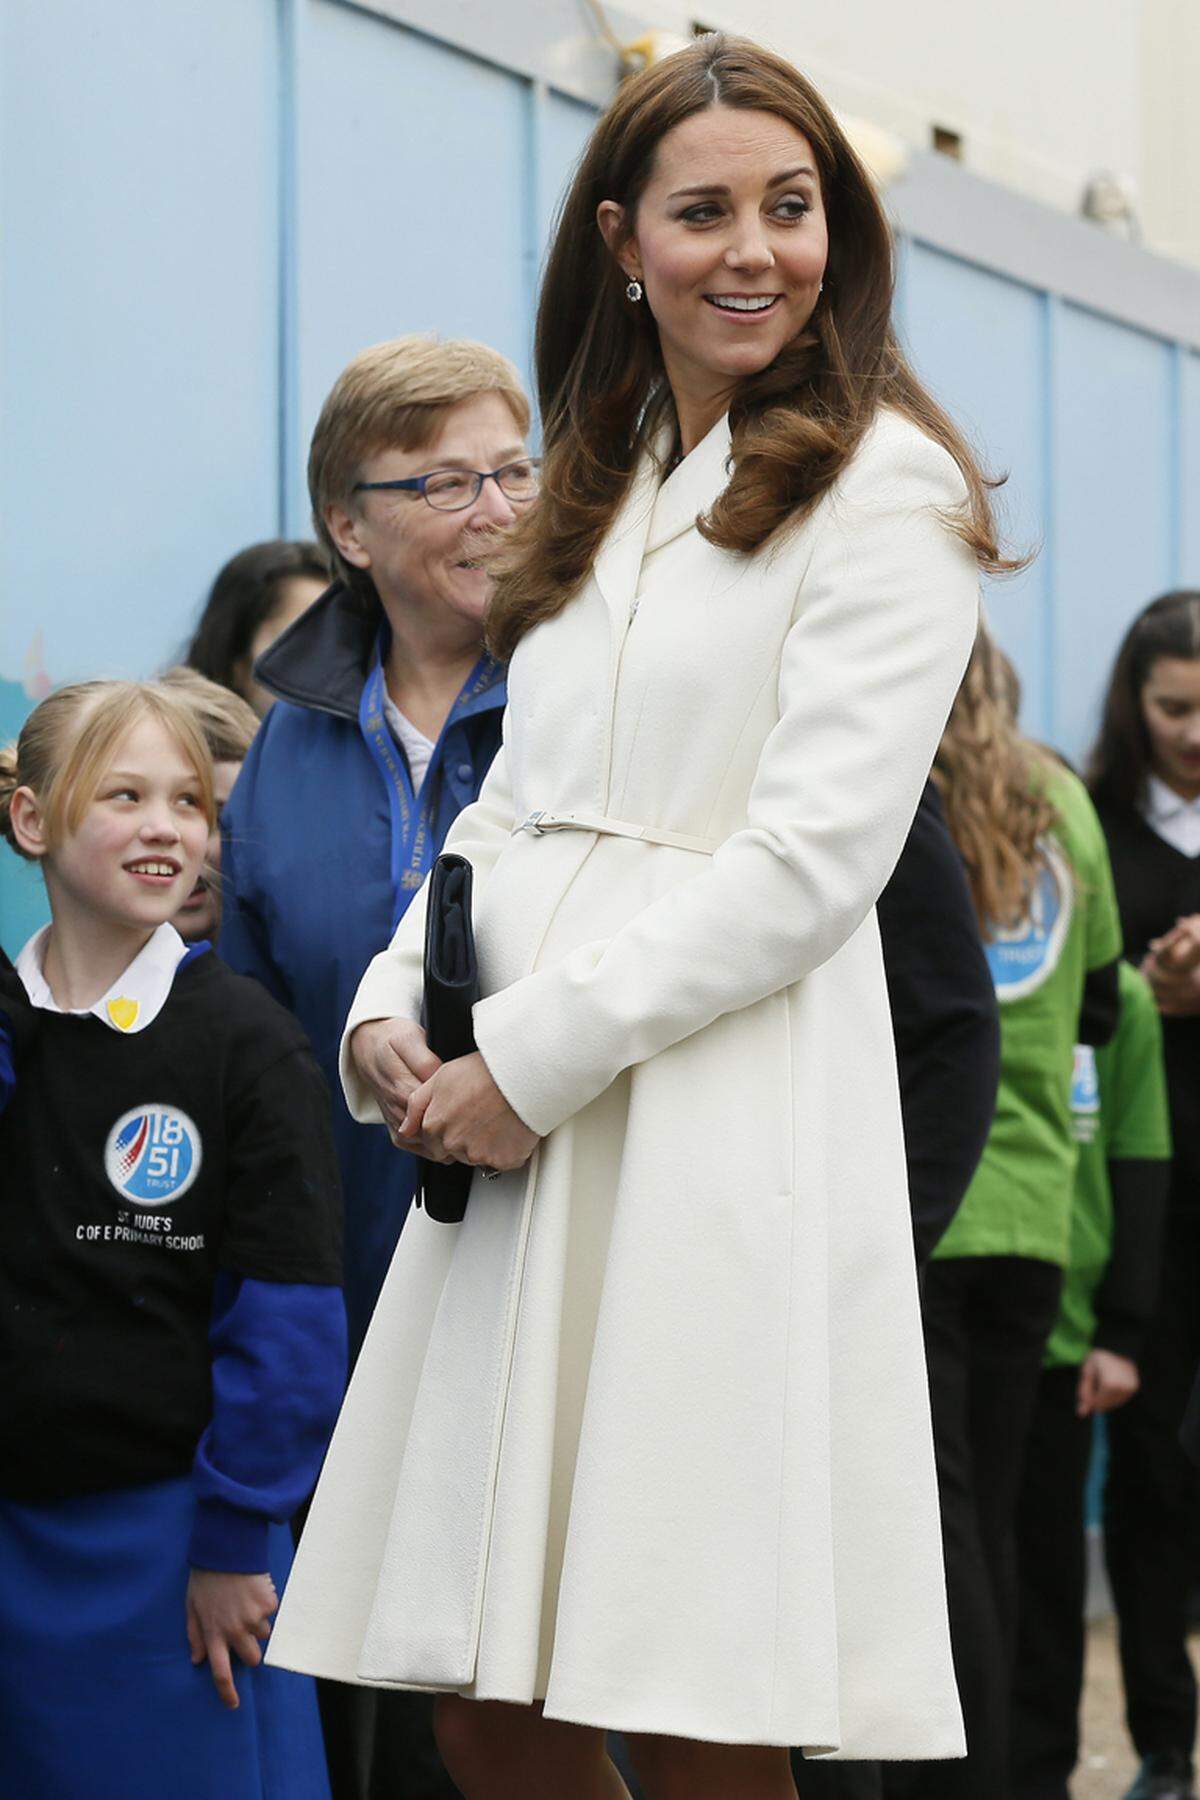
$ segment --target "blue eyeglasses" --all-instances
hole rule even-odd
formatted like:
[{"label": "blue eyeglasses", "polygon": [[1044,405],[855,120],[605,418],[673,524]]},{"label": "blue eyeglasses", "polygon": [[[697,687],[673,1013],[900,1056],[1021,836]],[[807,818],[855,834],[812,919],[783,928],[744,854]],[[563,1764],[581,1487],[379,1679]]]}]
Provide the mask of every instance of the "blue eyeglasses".
[{"label": "blue eyeglasses", "polygon": [[468,508],[478,499],[485,481],[494,480],[505,497],[518,504],[532,500],[538,492],[540,459],[528,458],[508,464],[495,471],[484,472],[462,469],[446,469],[407,479],[356,483],[353,491],[399,491],[416,492],[435,510],[451,512]]}]

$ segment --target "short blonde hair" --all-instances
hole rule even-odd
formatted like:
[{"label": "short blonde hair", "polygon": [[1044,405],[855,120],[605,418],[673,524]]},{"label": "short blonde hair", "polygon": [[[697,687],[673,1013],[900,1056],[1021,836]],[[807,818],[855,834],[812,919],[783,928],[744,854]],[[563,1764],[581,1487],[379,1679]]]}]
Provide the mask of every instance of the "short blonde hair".
[{"label": "short blonde hair", "polygon": [[324,404],[312,440],[308,465],[308,480],[314,528],[338,575],[357,592],[374,591],[368,577],[341,559],[325,522],[326,511],[333,503],[349,507],[364,459],[385,449],[418,450],[435,439],[448,409],[483,394],[497,393],[508,403],[522,437],[529,431],[531,410],[517,371],[509,359],[487,345],[463,338],[441,341],[431,334],[411,334],[368,348],[355,357],[338,378]]},{"label": "short blonde hair", "polygon": [[0,832],[20,855],[27,855],[13,836],[10,805],[16,789],[27,785],[36,795],[44,817],[47,846],[54,849],[66,834],[77,829],[94,798],[111,755],[130,729],[143,718],[153,718],[169,731],[196,772],[202,810],[211,828],[216,821],[212,761],[202,732],[189,705],[161,684],[126,681],[92,681],[65,686],[40,703],[25,722],[16,743],[0,750]]},{"label": "short blonde hair", "polygon": [[213,762],[241,762],[245,760],[261,721],[253,709],[239,694],[183,664],[167,669],[159,679],[160,683],[188,705],[206,741]]}]

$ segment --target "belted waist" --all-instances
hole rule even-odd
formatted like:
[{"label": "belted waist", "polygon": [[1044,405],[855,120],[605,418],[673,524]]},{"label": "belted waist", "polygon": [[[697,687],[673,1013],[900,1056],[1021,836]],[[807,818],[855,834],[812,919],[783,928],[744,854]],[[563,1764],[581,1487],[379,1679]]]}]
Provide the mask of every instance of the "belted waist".
[{"label": "belted waist", "polygon": [[535,835],[572,830],[625,838],[707,855],[714,854],[721,840],[696,837],[599,815],[581,812],[557,813],[540,810],[531,813],[513,832],[528,831]]}]

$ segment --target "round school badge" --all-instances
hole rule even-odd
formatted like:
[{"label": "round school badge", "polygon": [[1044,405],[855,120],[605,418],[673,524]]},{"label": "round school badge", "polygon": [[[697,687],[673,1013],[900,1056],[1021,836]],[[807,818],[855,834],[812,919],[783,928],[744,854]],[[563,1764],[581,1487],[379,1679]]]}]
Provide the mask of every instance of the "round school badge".
[{"label": "round school badge", "polygon": [[150,1102],[124,1113],[111,1128],[105,1147],[105,1170],[110,1182],[123,1199],[136,1206],[151,1210],[178,1200],[194,1182],[200,1170],[202,1155],[200,1133],[191,1118],[179,1108]]},{"label": "round school badge", "polygon": [[1073,886],[1070,868],[1058,846],[1048,838],[1038,843],[1042,858],[1023,917],[1012,926],[995,930],[984,946],[998,1001],[1002,1004],[1022,998],[1039,988],[1056,970],[1070,927],[1073,910]]}]

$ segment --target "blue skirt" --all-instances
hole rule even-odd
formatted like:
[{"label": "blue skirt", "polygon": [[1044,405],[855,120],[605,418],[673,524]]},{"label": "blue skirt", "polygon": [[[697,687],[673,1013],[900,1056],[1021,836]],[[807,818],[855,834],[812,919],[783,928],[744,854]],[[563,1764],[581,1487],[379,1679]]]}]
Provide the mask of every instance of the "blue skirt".
[{"label": "blue skirt", "polygon": [[[330,1800],[314,1684],[307,1678],[263,1665],[253,1671],[232,1658],[240,1708],[230,1712],[216,1695],[208,1664],[191,1665],[185,1625],[186,1555],[195,1504],[191,1479],[185,1478],[42,1504],[0,1503],[0,1792],[28,1800]],[[271,1527],[270,1570],[281,1594],[293,1553],[286,1527]]]}]

